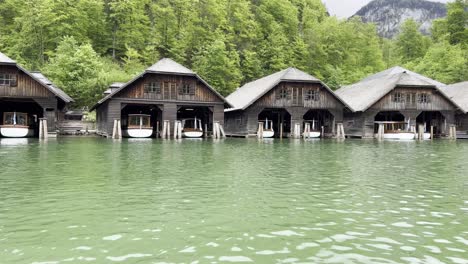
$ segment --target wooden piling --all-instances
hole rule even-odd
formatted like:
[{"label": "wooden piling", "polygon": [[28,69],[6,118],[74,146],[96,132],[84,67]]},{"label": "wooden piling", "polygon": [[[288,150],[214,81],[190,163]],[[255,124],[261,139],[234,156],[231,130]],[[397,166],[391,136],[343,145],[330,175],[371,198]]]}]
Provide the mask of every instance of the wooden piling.
[{"label": "wooden piling", "polygon": [[321,138],[325,138],[325,131],[324,126],[321,126]]},{"label": "wooden piling", "polygon": [[280,129],[279,127],[280,131],[280,139],[284,138],[283,137],[283,122],[280,123]]},{"label": "wooden piling", "polygon": [[305,125],[304,129],[303,136],[304,139],[309,138],[310,138],[310,123],[306,122]]},{"label": "wooden piling", "polygon": [[420,124],[418,126],[418,140],[424,140],[424,125]]},{"label": "wooden piling", "polygon": [[122,137],[121,125],[121,121],[117,119],[116,120],[115,118],[114,123],[112,138],[115,139],[121,139]]},{"label": "wooden piling", "polygon": [[293,132],[294,138],[300,138],[301,136],[301,124],[299,123],[295,123],[294,130]]},{"label": "wooden piling", "polygon": [[257,137],[260,139],[264,138],[263,137],[263,122],[259,122],[258,124]]},{"label": "wooden piling", "polygon": [[434,126],[431,125],[430,128],[430,139],[433,140],[434,138]]},{"label": "wooden piling", "polygon": [[174,123],[174,139],[181,139],[182,137],[182,125],[181,121],[177,120]]},{"label": "wooden piling", "polygon": [[214,122],[213,125],[213,138],[216,139],[220,138],[219,125],[219,123],[218,122]]},{"label": "wooden piling", "polygon": [[208,124],[205,124],[204,127],[204,133],[203,134],[204,138],[207,138],[208,136]]},{"label": "wooden piling", "polygon": [[346,136],[345,135],[343,123],[337,123],[337,139],[345,139]]},{"label": "wooden piling", "polygon": [[218,121],[218,125],[220,133],[220,138],[226,138],[226,135],[223,127]]},{"label": "wooden piling", "polygon": [[384,124],[380,123],[377,125],[379,125],[378,127],[377,138],[378,140],[382,140],[384,139],[384,135],[385,131]]},{"label": "wooden piling", "polygon": [[156,138],[159,138],[160,136],[160,124],[158,120],[156,123]]},{"label": "wooden piling", "polygon": [[43,124],[42,120],[44,119],[40,118],[39,121],[39,139],[43,139],[44,137]]}]

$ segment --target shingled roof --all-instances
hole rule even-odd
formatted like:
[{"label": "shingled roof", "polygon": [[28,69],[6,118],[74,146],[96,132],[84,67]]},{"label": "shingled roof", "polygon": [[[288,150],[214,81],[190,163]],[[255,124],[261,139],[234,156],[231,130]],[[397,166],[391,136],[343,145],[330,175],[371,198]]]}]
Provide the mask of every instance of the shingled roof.
[{"label": "shingled roof", "polygon": [[31,72],[31,73],[39,82],[45,86],[47,86],[49,90],[53,92],[54,94],[60,98],[65,102],[69,103],[74,101],[71,97],[67,95],[64,91],[57,87],[47,78],[41,73],[39,72]]},{"label": "shingled roof", "polygon": [[[429,87],[434,88],[440,92],[445,97],[450,100],[446,94],[440,89],[444,84],[403,68],[397,66],[368,77],[357,83],[348,86],[344,86],[335,93],[350,106],[352,110],[356,112],[365,111],[394,89],[395,88],[400,86],[411,87]],[[457,104],[452,101],[452,103]]]},{"label": "shingled roof", "polygon": [[15,66],[21,71],[39,83],[46,88],[56,96],[60,98],[62,100],[67,103],[73,102],[74,100],[70,97],[63,91],[57,87],[41,73],[39,72],[30,72],[23,68],[19,65],[13,60],[4,54],[0,52],[0,64],[14,65]]},{"label": "shingled roof", "polygon": [[[247,108],[280,83],[288,81],[293,82],[299,82],[320,83],[334,95],[333,91],[329,88],[317,78],[309,74],[295,68],[291,67],[272,74],[254,81],[247,83],[229,95],[226,100],[234,107],[226,110],[227,111],[245,110]],[[339,101],[344,103],[341,99],[337,97]]]},{"label": "shingled roof", "polygon": [[1,52],[0,53],[0,64],[16,64],[16,62]]},{"label": "shingled roof", "polygon": [[449,98],[455,102],[460,106],[460,111],[461,109],[464,113],[468,113],[468,81],[458,83],[441,87],[441,88]]},{"label": "shingled roof", "polygon": [[143,77],[145,74],[150,73],[168,74],[181,75],[192,76],[197,78],[203,83],[214,93],[221,99],[228,104],[225,98],[220,94],[196,73],[169,58],[164,58],[159,61],[148,68],[142,73],[133,79],[126,83],[115,83],[111,85],[112,91],[111,93],[107,95],[91,108],[92,111],[99,105],[111,98],[116,94],[124,89],[137,80]]}]

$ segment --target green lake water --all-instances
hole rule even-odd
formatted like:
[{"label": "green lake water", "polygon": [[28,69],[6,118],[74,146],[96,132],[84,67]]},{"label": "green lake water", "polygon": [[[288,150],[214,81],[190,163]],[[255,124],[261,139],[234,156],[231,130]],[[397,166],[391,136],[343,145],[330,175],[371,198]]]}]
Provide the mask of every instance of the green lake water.
[{"label": "green lake water", "polygon": [[0,139],[0,263],[231,263],[235,262],[280,263],[468,263],[468,141],[384,142],[353,140],[338,142],[333,140],[313,141],[286,140],[280,141],[229,139],[221,141],[201,140],[164,141],[160,140],[128,140],[116,141],[100,138],[60,138],[47,141]]}]

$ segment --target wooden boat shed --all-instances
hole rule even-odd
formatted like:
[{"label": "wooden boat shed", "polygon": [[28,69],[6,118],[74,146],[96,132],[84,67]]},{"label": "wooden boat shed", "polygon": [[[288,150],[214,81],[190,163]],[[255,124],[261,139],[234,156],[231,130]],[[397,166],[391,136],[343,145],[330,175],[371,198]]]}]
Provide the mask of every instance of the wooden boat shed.
[{"label": "wooden boat shed", "polygon": [[150,115],[150,121],[154,131],[152,137],[159,137],[163,121],[167,122],[173,126],[177,120],[193,118],[201,119],[203,125],[208,131],[212,131],[214,122],[224,123],[224,108],[230,106],[220,94],[198,75],[191,70],[168,58],[163,58],[135,78],[126,83],[116,83],[111,85],[109,90],[104,93],[105,97],[89,110],[96,110],[97,122],[97,133],[103,136],[113,136],[114,120],[120,120],[122,129],[128,126],[128,116],[134,114],[141,114]]},{"label": "wooden boat shed", "polygon": [[455,118],[458,133],[457,137],[460,138],[468,139],[468,81],[463,82],[445,86],[441,89],[455,102],[462,108],[457,111]]},{"label": "wooden boat shed", "polygon": [[407,122],[412,132],[416,133],[421,126],[427,131],[432,127],[435,137],[448,135],[450,127],[455,125],[455,113],[463,109],[443,91],[444,84],[408,70],[401,67],[394,67],[366,78],[355,84],[343,87],[336,91],[337,95],[349,105],[351,111],[344,111],[344,128],[348,137],[371,138],[376,136],[379,122]]},{"label": "wooden boat shed", "polygon": [[39,119],[44,117],[47,122],[47,127],[48,133],[53,134],[56,132],[57,126],[62,119],[67,109],[67,105],[74,101],[67,94],[57,87],[39,72],[30,72],[24,69],[13,60],[0,52],[0,125],[4,125],[4,115],[8,112],[17,112],[26,113],[31,119],[28,125],[34,129],[37,137],[39,128]]},{"label": "wooden boat shed", "polygon": [[[228,136],[237,136],[241,137],[256,136],[259,125],[259,121],[272,120],[275,137],[287,137],[292,136],[294,132],[301,134],[304,128],[304,123],[314,122],[319,130],[323,127],[324,135],[331,136],[335,133],[335,123],[342,122],[343,109],[347,107],[345,103],[335,95],[333,91],[317,78],[295,68],[288,68],[257,80],[247,83],[228,96],[226,100],[235,107],[225,110],[225,131]],[[299,123],[301,131],[292,131],[297,128]]]}]

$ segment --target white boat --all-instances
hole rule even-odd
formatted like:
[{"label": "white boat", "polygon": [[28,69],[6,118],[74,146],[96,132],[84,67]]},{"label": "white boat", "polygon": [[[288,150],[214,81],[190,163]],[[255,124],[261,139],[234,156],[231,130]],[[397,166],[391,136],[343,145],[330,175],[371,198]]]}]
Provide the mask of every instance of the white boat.
[{"label": "white boat", "polygon": [[192,119],[186,119],[182,120],[182,128],[183,126],[182,132],[182,136],[186,138],[201,138],[203,135],[203,131],[201,119],[197,119],[196,117]]},{"label": "white boat", "polygon": [[128,117],[128,125],[126,129],[123,129],[123,136],[127,137],[136,138],[148,138],[152,136],[153,134],[153,128],[151,125],[151,117],[150,115],[142,114],[129,114]]},{"label": "white boat", "polygon": [[390,132],[386,132],[388,133],[384,133],[384,139],[395,140],[414,140],[415,138],[415,134],[410,132],[396,132],[392,133]]},{"label": "white boat", "polygon": [[273,121],[271,120],[265,119],[267,120],[261,121],[258,122],[263,122],[263,127],[262,138],[273,138],[275,134],[273,127]]},{"label": "white boat", "polygon": [[316,129],[316,125],[317,121],[316,120],[312,120],[311,122],[312,126],[310,128],[309,126],[310,130],[307,134],[305,131],[304,136],[304,138],[320,138],[321,134],[321,132],[320,131]]},{"label": "white boat", "polygon": [[26,113],[9,112],[5,112],[3,116],[3,125],[0,126],[0,133],[3,137],[14,138],[19,138],[30,137],[34,135],[34,130],[29,126],[28,121],[28,114]]},{"label": "white boat", "polygon": [[[408,122],[388,121],[384,121],[374,122],[377,124],[382,124],[383,126],[384,131],[383,135],[383,139],[394,140],[413,140],[417,137],[416,136],[415,132],[410,131],[410,122],[408,119]],[[378,138],[378,132],[374,137]]]},{"label": "white boat", "polygon": [[424,133],[423,134],[423,139],[426,140],[430,140],[431,138],[431,134],[426,132]]},{"label": "white boat", "polygon": [[317,131],[311,131],[307,134],[309,134],[308,137],[306,136],[304,137],[308,138],[319,138],[321,136],[321,132]]}]

